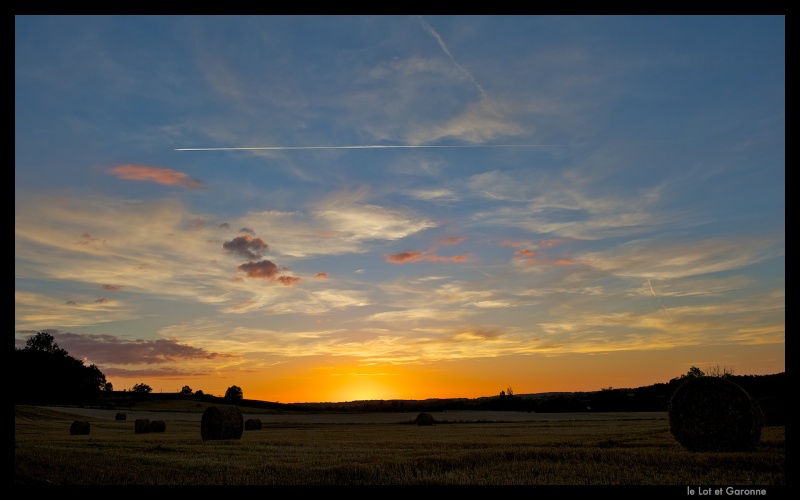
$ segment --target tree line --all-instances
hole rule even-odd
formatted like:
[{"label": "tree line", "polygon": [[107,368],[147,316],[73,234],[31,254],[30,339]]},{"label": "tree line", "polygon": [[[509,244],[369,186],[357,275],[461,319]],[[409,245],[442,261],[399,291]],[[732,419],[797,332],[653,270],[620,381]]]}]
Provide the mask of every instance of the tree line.
[{"label": "tree line", "polygon": [[55,342],[53,336],[45,332],[40,332],[27,340],[24,349],[15,348],[14,363],[15,375],[20,377],[14,388],[15,404],[78,404],[93,401],[104,391],[112,391],[113,387],[106,379],[104,374],[93,364],[87,365],[82,361],[71,356]]},{"label": "tree line", "polygon": [[[345,404],[327,404],[324,409],[328,411],[366,411],[373,412],[481,410],[541,412],[597,412],[666,411],[674,391],[690,377],[713,376],[724,378],[739,385],[765,408],[770,408],[769,415],[778,426],[785,420],[785,402],[788,390],[785,373],[757,376],[752,375],[736,376],[727,368],[711,367],[706,372],[692,365],[687,373],[663,383],[631,389],[602,388],[598,391],[541,395],[517,395],[510,386],[497,396],[470,400],[465,398],[416,401],[369,401]],[[83,361],[71,356],[55,342],[53,336],[45,332],[40,332],[27,340],[24,348],[15,350],[15,368],[24,383],[15,384],[15,404],[81,404],[94,402],[104,394],[113,394],[113,386],[93,363],[87,366]],[[227,389],[223,399],[243,401],[243,390],[236,384]],[[186,384],[177,394],[184,396],[211,397],[200,390],[194,391]],[[152,389],[148,384],[140,383],[134,385],[130,392],[137,395],[151,394]],[[287,406],[302,410],[301,405],[281,405],[276,403],[262,402],[266,405]]]},{"label": "tree line", "polygon": [[[52,335],[46,332],[39,332],[26,340],[25,348],[15,348],[14,361],[15,372],[23,383],[14,384],[14,404],[81,404],[95,402],[103,393],[112,393],[115,389],[95,364],[86,365],[84,361],[71,356],[67,351],[59,346]],[[243,390],[234,384],[226,390],[225,399],[243,400]],[[131,388],[131,392],[138,394],[150,394],[153,388],[144,383],[138,383]],[[194,391],[188,386],[184,386],[180,393],[186,395],[204,396],[202,390]]]}]

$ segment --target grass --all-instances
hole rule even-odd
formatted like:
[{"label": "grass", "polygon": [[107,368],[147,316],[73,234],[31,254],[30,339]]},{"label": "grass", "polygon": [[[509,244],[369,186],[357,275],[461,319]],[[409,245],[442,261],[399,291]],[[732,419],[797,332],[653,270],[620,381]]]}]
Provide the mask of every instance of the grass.
[{"label": "grass", "polygon": [[16,406],[15,411],[15,485],[513,485],[785,485],[785,427],[765,427],[756,452],[687,452],[669,433],[667,419],[629,419],[504,422],[453,421],[428,427],[412,425],[415,414],[394,423],[264,423],[261,430],[245,431],[239,440],[202,442],[198,420],[168,420],[166,433],[134,434],[132,422],[80,417],[91,422],[91,434],[78,436],[68,434],[74,416],[54,410]]}]

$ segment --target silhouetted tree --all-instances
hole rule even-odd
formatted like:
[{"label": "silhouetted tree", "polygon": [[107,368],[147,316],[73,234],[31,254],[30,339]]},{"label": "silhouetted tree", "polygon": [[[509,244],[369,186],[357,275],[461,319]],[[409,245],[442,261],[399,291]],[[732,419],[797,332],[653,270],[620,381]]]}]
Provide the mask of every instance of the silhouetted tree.
[{"label": "silhouetted tree", "polygon": [[233,385],[226,390],[224,397],[226,399],[235,399],[239,400],[243,399],[243,392],[241,388],[235,385]]},{"label": "silhouetted tree", "polygon": [[181,389],[180,394],[185,395],[192,395],[193,393],[192,389],[187,385],[186,385]]},{"label": "silhouetted tree", "polygon": [[152,389],[149,385],[143,383],[139,383],[139,384],[134,385],[132,389],[132,392],[141,393],[149,393],[153,390]]},{"label": "silhouetted tree", "polygon": [[51,334],[44,332],[38,332],[38,333],[26,341],[26,350],[37,351],[63,356],[67,356],[67,351],[59,347]]},{"label": "silhouetted tree", "polygon": [[705,375],[705,373],[700,369],[692,365],[686,375],[686,377],[692,378],[701,377]]},{"label": "silhouetted tree", "polygon": [[84,362],[71,356],[55,342],[54,337],[46,332],[39,332],[26,341],[26,346],[22,349],[15,349],[15,376],[19,377],[25,384],[17,384],[15,391],[15,402],[20,403],[40,402],[45,403],[79,403],[93,401],[106,386],[105,375],[94,365],[85,366]]}]

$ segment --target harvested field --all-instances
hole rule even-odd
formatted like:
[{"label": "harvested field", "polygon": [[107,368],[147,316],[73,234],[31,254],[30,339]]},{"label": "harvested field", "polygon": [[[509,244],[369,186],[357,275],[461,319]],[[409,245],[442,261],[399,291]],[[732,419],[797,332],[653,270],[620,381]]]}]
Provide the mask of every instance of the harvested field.
[{"label": "harvested field", "polygon": [[[590,414],[526,414],[528,421],[489,420],[485,412],[435,412],[435,428],[414,425],[418,413],[280,416],[280,420],[263,424],[265,432],[245,432],[240,439],[202,441],[200,434],[201,423],[196,415],[171,420],[163,417],[170,432],[136,435],[130,431],[131,422],[115,421],[113,410],[103,418],[85,417],[92,425],[92,434],[77,440],[67,432],[76,415],[51,408],[15,407],[15,484],[100,485],[687,485],[785,485],[785,428],[767,427],[756,451],[739,453],[719,452],[692,453],[684,449],[670,433],[666,413]],[[331,421],[329,417],[347,417],[347,422]]]}]

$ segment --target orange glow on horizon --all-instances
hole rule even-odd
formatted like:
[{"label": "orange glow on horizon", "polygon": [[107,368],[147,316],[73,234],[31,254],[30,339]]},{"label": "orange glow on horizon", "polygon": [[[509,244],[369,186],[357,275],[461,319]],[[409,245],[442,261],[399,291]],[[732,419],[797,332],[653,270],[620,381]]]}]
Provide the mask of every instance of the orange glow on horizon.
[{"label": "orange glow on horizon", "polygon": [[[236,385],[242,388],[245,399],[285,403],[315,403],[369,400],[412,400],[493,397],[511,387],[515,394],[554,392],[590,392],[609,387],[620,388],[635,388],[666,382],[687,372],[692,365],[704,370],[715,365],[731,367],[736,375],[767,375],[785,371],[785,351],[783,345],[761,345],[756,346],[707,346],[654,351],[627,351],[598,354],[569,354],[560,356],[526,355],[447,361],[423,364],[376,364],[365,366],[356,359],[338,359],[338,364],[326,363],[312,357],[296,359],[267,368],[259,372],[232,372],[205,377],[133,379],[107,376],[116,391],[129,390],[137,383],[145,383],[152,387],[154,393],[178,393],[185,384],[193,390],[222,397],[229,386]],[[743,349],[758,350],[764,362],[760,365],[736,366],[736,353]]]}]

